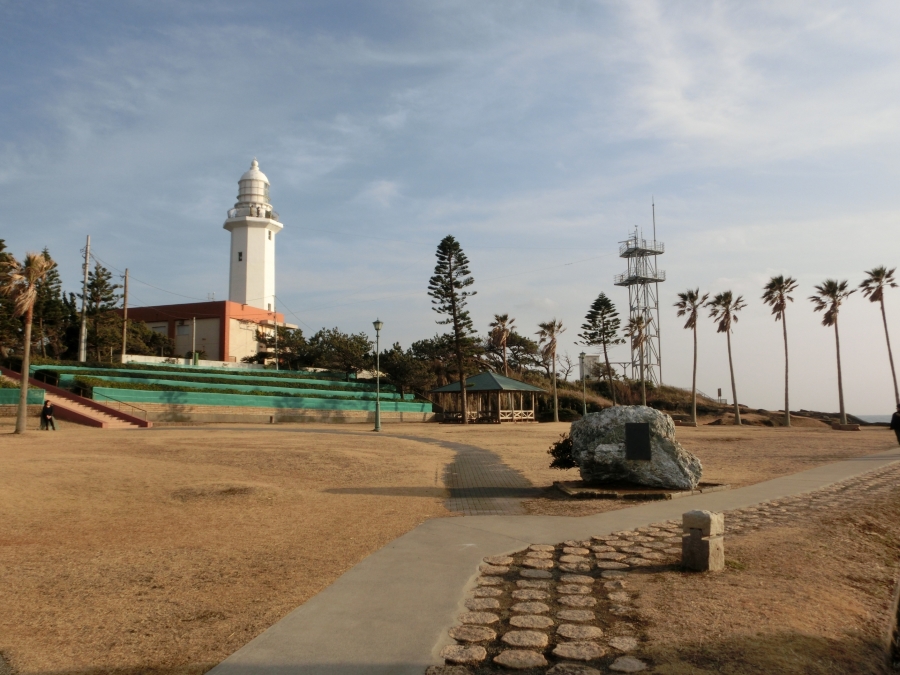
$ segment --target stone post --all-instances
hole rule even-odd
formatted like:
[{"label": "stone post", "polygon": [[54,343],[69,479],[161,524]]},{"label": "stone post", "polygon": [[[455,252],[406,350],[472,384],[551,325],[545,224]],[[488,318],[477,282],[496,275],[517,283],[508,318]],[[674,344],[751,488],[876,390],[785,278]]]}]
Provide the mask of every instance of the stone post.
[{"label": "stone post", "polygon": [[682,563],[685,568],[694,571],[721,571],[725,568],[724,545],[724,514],[700,510],[693,510],[683,514]]}]

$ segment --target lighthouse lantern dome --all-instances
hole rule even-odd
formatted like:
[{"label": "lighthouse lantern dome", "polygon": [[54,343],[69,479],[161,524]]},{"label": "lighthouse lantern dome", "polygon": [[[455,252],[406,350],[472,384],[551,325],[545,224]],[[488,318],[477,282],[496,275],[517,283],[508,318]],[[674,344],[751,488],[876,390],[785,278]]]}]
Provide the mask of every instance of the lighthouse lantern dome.
[{"label": "lighthouse lantern dome", "polygon": [[259,168],[257,160],[253,159],[250,169],[243,174],[239,181],[239,187],[238,202],[235,206],[242,206],[248,204],[264,204],[269,205],[269,181],[267,177]]}]

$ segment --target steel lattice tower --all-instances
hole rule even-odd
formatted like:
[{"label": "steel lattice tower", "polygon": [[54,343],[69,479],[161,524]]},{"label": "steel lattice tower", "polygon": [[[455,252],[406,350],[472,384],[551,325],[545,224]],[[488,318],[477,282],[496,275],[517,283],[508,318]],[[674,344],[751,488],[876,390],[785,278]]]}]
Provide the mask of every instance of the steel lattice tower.
[{"label": "steel lattice tower", "polygon": [[[665,281],[665,272],[657,268],[657,256],[663,254],[665,250],[664,244],[655,239],[655,216],[653,241],[645,239],[639,236],[637,225],[627,240],[620,242],[619,255],[627,260],[627,272],[614,276],[614,285],[628,287],[629,297],[629,318],[643,317],[646,327],[646,339],[643,349],[645,379],[657,385],[662,384],[658,294],[658,284]],[[632,349],[631,375],[634,380],[640,379],[640,351]]]}]

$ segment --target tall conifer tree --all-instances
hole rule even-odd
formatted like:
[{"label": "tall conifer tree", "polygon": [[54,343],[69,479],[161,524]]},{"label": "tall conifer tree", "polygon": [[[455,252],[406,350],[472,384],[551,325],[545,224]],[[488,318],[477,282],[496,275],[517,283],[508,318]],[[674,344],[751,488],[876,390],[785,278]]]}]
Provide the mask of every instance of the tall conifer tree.
[{"label": "tall conifer tree", "polygon": [[102,357],[102,353],[111,347],[115,347],[121,341],[121,326],[117,324],[114,311],[118,306],[122,296],[117,292],[123,286],[113,283],[111,272],[97,262],[94,270],[89,272],[87,289],[86,312],[88,323],[87,339],[88,347],[94,349],[98,362]]},{"label": "tall conifer tree", "polygon": [[469,269],[469,262],[460,245],[453,236],[448,235],[439,243],[436,253],[437,262],[432,276],[429,281],[428,292],[432,299],[433,310],[448,317],[436,323],[452,326],[452,337],[459,378],[462,419],[463,425],[468,423],[468,409],[465,388],[465,359],[473,344],[474,327],[469,312],[465,309],[468,299],[477,292],[465,290],[475,282]]},{"label": "tall conifer tree", "polygon": [[579,335],[583,344],[590,346],[602,345],[605,364],[607,384],[613,401],[613,405],[617,405],[616,397],[613,383],[612,371],[608,355],[608,347],[624,343],[624,339],[619,336],[621,321],[614,305],[605,293],[601,292],[591,306],[586,316]]}]

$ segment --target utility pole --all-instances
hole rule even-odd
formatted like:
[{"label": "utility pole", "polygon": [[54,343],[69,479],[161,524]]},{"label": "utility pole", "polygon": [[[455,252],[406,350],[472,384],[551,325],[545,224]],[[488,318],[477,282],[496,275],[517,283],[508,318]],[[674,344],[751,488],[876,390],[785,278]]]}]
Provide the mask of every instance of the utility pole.
[{"label": "utility pole", "polygon": [[277,332],[278,327],[277,318],[277,308],[276,304],[277,300],[273,295],[273,306],[273,310],[274,328],[274,344],[275,366],[275,370],[278,371],[279,369],[278,355]]},{"label": "utility pole", "polygon": [[87,335],[86,316],[86,310],[87,290],[89,271],[90,245],[90,235],[88,235],[85,250],[83,269],[83,286],[80,329],[79,339],[78,362],[86,362],[86,339]]},{"label": "utility pole", "polygon": [[122,346],[121,362],[124,364],[126,362],[127,344],[128,312],[128,288],[129,272],[127,267],[124,276],[123,314],[123,323]]},{"label": "utility pole", "polygon": [[583,388],[583,416],[587,416],[586,401],[586,383],[585,360],[586,353],[582,351],[579,355],[580,362],[581,374],[580,372]]},{"label": "utility pole", "polygon": [[197,365],[196,340],[196,317],[192,317],[192,348],[191,353],[192,361],[192,365]]}]

